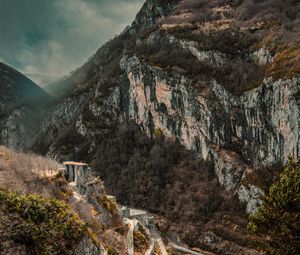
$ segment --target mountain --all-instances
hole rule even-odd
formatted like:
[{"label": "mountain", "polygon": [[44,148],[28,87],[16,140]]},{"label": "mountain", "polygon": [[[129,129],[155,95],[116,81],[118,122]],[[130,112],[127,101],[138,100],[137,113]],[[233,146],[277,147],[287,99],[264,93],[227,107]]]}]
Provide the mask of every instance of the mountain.
[{"label": "mountain", "polygon": [[60,79],[61,79],[61,76],[51,75],[49,75],[41,73],[25,73],[25,75],[38,84],[43,88],[48,87],[46,86],[52,83],[55,82]]},{"label": "mountain", "polygon": [[0,63],[0,125],[1,129],[0,136],[0,143],[8,145],[13,147],[20,148],[26,147],[29,144],[32,137],[36,132],[41,113],[45,107],[50,101],[49,95],[45,92],[36,84],[28,78],[13,68],[3,63]]},{"label": "mountain", "polygon": [[261,202],[260,197],[277,177],[279,171],[290,155],[297,159],[300,157],[300,8],[299,1],[292,0],[286,1],[273,0],[261,1],[250,0],[178,1],[147,0],[132,25],[99,49],[92,58],[68,77],[56,83],[52,91],[58,98],[45,117],[32,149],[61,161],[66,159],[83,160],[91,163],[95,173],[103,179],[109,191],[117,196],[121,203],[146,209],[160,216],[159,229],[170,239],[179,238],[191,247],[198,247],[219,254],[259,254],[251,244],[254,238],[246,233],[247,214],[255,212]]},{"label": "mountain", "polygon": [[[147,0],[144,4],[141,10],[137,15],[132,25],[129,29],[127,28],[118,36],[113,39],[100,48],[95,55],[91,57],[88,61],[65,78],[46,86],[46,90],[51,94],[58,97],[65,96],[73,90],[84,90],[91,84],[95,83],[100,79],[104,79],[113,77],[118,68],[120,57],[124,48],[123,42],[132,37],[131,35],[140,31],[148,28],[155,24],[157,20],[167,15],[179,1],[177,0],[166,1],[156,0]],[[99,78],[100,75],[104,77]],[[105,69],[105,71],[101,69]]]}]

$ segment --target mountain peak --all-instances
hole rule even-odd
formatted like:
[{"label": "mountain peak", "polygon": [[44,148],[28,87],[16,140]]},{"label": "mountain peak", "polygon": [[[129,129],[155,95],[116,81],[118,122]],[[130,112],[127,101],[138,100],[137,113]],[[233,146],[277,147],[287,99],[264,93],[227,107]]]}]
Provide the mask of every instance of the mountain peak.
[{"label": "mountain peak", "polygon": [[147,0],[137,15],[131,27],[131,31],[134,33],[146,28],[148,28],[152,26],[158,22],[158,21],[167,16],[171,13],[181,0]]}]

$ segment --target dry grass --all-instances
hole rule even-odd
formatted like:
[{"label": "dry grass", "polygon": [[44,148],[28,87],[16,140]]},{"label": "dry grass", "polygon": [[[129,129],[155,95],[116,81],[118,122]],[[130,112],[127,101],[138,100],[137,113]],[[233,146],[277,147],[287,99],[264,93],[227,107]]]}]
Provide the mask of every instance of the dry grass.
[{"label": "dry grass", "polygon": [[286,46],[286,47],[275,55],[273,63],[270,64],[266,69],[266,75],[271,76],[276,79],[275,80],[280,78],[284,78],[288,79],[300,74],[300,48],[296,47],[292,47]]},{"label": "dry grass", "polygon": [[27,154],[19,152],[16,152],[4,146],[0,146],[0,188],[3,189],[25,193],[42,193],[47,190],[47,185],[40,185],[46,182],[44,180],[56,175],[59,172],[60,164],[54,160],[36,155],[32,154]]},{"label": "dry grass", "polygon": [[272,76],[275,80],[280,79],[288,79],[296,76],[300,74],[300,35],[281,31],[282,30],[275,30],[266,34],[262,39],[257,45],[257,48],[265,48],[269,50],[274,57],[272,62],[265,66],[264,70],[266,78]]}]

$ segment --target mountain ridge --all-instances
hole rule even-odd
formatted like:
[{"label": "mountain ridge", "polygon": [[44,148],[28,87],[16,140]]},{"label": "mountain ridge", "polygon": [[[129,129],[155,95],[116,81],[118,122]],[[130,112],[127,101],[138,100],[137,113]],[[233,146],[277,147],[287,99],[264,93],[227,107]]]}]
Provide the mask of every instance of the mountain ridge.
[{"label": "mountain ridge", "polygon": [[48,105],[52,102],[52,98],[41,88],[35,83],[23,74],[9,66],[3,63],[0,63],[0,116],[1,114],[0,125],[1,129],[0,136],[0,143],[16,148],[21,149],[29,148],[32,138],[36,133],[41,122],[43,112],[45,112]]},{"label": "mountain ridge", "polygon": [[[13,110],[23,104],[27,104],[34,103],[39,101],[42,102],[45,98],[49,97],[46,92],[45,92],[35,83],[23,74],[10,66],[4,63],[0,62],[1,91],[1,103],[7,104],[0,109],[1,113],[8,112]],[[9,98],[5,100],[4,96]],[[15,103],[16,100],[20,101]],[[13,106],[9,106],[10,103]],[[8,95],[11,94],[11,96]]]}]

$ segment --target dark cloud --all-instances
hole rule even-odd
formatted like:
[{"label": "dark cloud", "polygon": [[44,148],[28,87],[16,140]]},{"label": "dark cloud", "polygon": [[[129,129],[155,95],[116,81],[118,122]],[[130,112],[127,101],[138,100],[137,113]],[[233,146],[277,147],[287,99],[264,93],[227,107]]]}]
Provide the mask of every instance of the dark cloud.
[{"label": "dark cloud", "polygon": [[135,15],[142,5],[145,0],[0,0],[0,60],[5,62],[26,73],[36,74],[32,78],[42,75],[49,77],[54,76],[54,77],[63,75],[74,69],[80,65],[102,45],[106,41],[123,30],[125,26],[131,23]]}]

